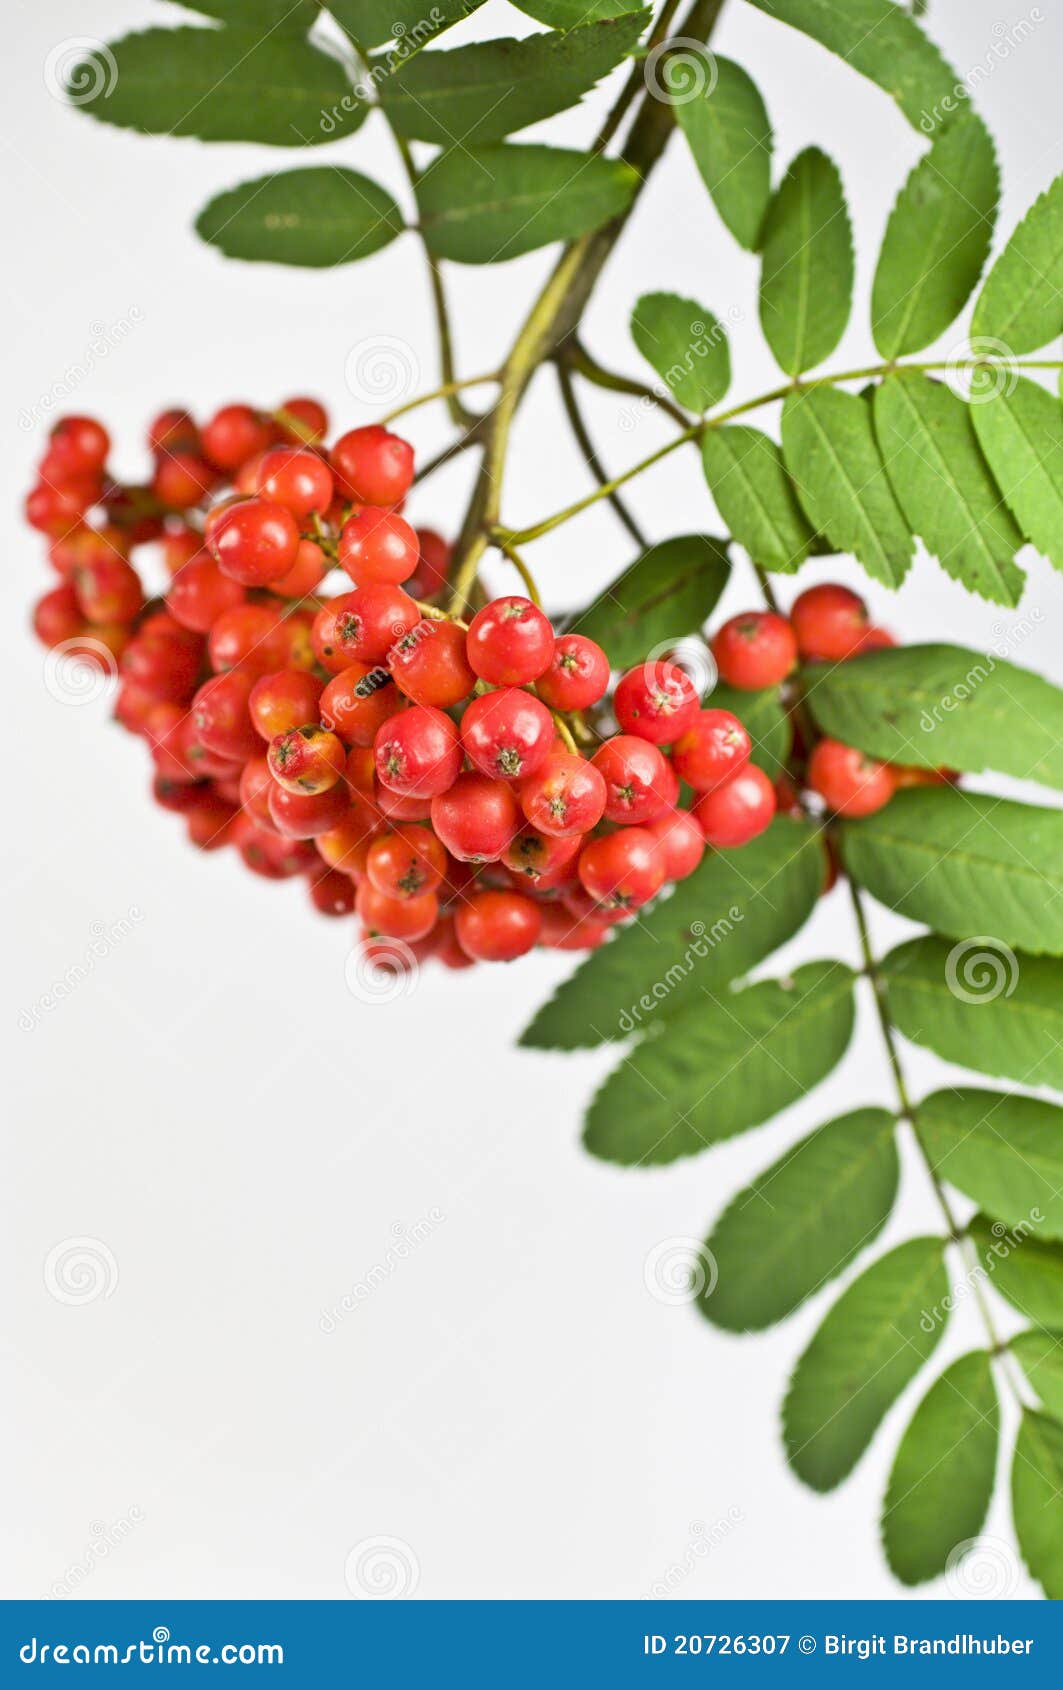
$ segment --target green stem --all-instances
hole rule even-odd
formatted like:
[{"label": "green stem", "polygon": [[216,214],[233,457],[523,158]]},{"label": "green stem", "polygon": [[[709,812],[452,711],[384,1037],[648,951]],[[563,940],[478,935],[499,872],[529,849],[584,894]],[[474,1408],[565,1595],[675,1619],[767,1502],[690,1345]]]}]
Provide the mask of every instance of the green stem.
[{"label": "green stem", "polygon": [[497,382],[499,377],[497,372],[490,372],[482,375],[445,381],[435,388],[419,395],[388,412],[378,420],[385,427],[403,416],[433,401],[450,397],[468,388]]},{"label": "green stem", "polygon": [[492,536],[494,542],[516,569],[533,603],[540,608],[542,604],[541,596],[532,571],[514,547],[502,538]]},{"label": "green stem", "polygon": [[665,395],[645,384],[607,369],[598,362],[577,339],[573,338],[566,344],[560,364],[577,372],[594,385],[606,390],[635,397],[667,414],[682,428],[688,425],[690,418]]},{"label": "green stem", "polygon": [[[686,424],[673,439],[588,495],[530,526],[519,530],[503,529],[508,538],[519,544],[525,544],[544,535],[581,513],[602,498],[607,497],[688,442],[699,439],[706,433],[738,417],[783,399],[794,393],[854,380],[874,378],[901,371],[928,372],[991,367],[993,360],[975,359],[967,362],[938,362],[882,363],[842,371],[818,377],[795,379],[692,424]],[[1007,361],[1009,369],[1063,369],[1063,361]]]},{"label": "green stem", "polygon": [[[513,344],[501,374],[501,389],[496,405],[485,421],[484,450],[477,481],[456,546],[456,571],[452,604],[457,609],[468,603],[490,532],[497,528],[508,439],[518,407],[536,370],[548,358],[554,357],[575,329],[595,284],[626,224],[637,197],[637,191],[625,211],[603,226],[566,247]],[[620,156],[637,174],[640,190],[664,150],[674,126],[670,104],[658,99],[644,98]],[[678,32],[681,36],[707,40],[725,0],[693,0]],[[645,86],[642,76],[629,78],[606,123],[613,133]]]},{"label": "green stem", "polygon": [[[591,439],[575,393],[571,370],[566,362],[559,360],[556,367],[562,403],[574,437],[594,478],[600,488],[607,487],[609,479]],[[619,520],[643,551],[650,543],[619,494],[614,490],[605,495]]]}]

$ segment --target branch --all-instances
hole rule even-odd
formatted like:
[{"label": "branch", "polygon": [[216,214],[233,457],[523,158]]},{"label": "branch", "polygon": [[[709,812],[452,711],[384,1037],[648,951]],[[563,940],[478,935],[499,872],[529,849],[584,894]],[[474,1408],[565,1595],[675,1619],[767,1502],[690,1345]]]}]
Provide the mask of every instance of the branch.
[{"label": "branch", "polygon": [[[609,478],[591,440],[575,394],[571,373],[566,363],[559,360],[556,367],[562,402],[575,439],[592,474],[603,491],[609,486]],[[622,524],[643,551],[648,547],[649,542],[623,500],[614,489],[605,494]]]}]

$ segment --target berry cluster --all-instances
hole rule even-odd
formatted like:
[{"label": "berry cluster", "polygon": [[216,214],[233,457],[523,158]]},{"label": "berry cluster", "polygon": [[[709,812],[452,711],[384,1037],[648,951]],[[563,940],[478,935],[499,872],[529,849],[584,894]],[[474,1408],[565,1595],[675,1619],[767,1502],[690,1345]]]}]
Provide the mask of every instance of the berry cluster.
[{"label": "berry cluster", "polygon": [[[706,847],[738,847],[766,828],[777,806],[771,782],[751,761],[749,734],[731,712],[703,707],[690,676],[674,661],[652,661],[621,676],[611,696],[618,733],[605,726],[612,671],[602,647],[578,634],[559,633],[530,598],[508,595],[483,604],[468,625],[441,610],[450,550],[434,531],[414,529],[401,512],[415,468],[409,444],[380,426],[352,429],[326,448],[327,417],[316,401],[292,398],[271,415],[241,404],[225,406],[200,428],[185,411],[165,411],[148,430],[155,473],[145,486],[122,485],[107,475],[108,435],[94,419],[69,416],[55,426],[27,504],[28,521],[46,535],[59,583],[36,606],[35,627],[43,642],[118,669],[117,720],[151,745],[157,802],[184,815],[191,840],[205,850],[233,844],[250,870],[272,879],[307,874],[314,905],[328,915],[357,911],[367,940],[399,940],[452,966],[515,958],[537,945],[585,950],[698,864]],[[158,548],[168,578],[161,598],[149,599],[131,554]],[[344,592],[328,591],[335,569],[347,575]]]},{"label": "berry cluster", "polygon": [[[400,941],[451,966],[516,958],[536,945],[587,950],[698,864],[706,848],[739,848],[765,829],[777,808],[800,810],[804,787],[841,816],[869,815],[901,785],[944,775],[887,766],[832,738],[804,743],[805,721],[794,673],[800,661],[841,661],[892,640],[846,587],[825,584],[800,594],[788,617],[762,610],[731,617],[710,641],[719,676],[737,690],[783,689],[794,733],[790,772],[774,784],[751,759],[750,734],[732,711],[704,706],[690,675],[671,657],[645,662],[615,680],[602,647],[578,633],[558,633],[531,598],[507,595],[484,604],[467,624],[441,609],[451,556],[445,541],[401,514],[415,469],[410,444],[379,425],[350,430],[326,448],[327,415],[315,400],[294,397],[269,415],[244,404],[225,405],[202,428],[183,410],[164,411],[147,432],[155,469],[148,484],[129,486],[108,476],[108,434],[90,417],[65,417],[54,427],[26,508],[29,522],[45,534],[59,583],[37,603],[34,626],[43,642],[118,672],[116,719],[150,744],[157,802],[184,815],[190,839],[204,850],[232,844],[251,871],[274,880],[305,874],[314,906],[329,916],[357,912],[366,941]],[[149,598],[131,556],[158,551],[166,579],[161,597]]]},{"label": "berry cluster", "polygon": [[[719,629],[710,644],[721,679],[744,691],[785,686],[800,664],[844,662],[865,652],[897,645],[893,634],[870,623],[866,603],[844,585],[827,583],[806,590],[797,597],[787,618],[776,611],[752,611],[733,617]],[[849,818],[865,817],[882,808],[900,787],[941,783],[956,778],[951,771],[897,765],[880,761],[833,737],[804,738],[809,726],[806,713],[795,707],[790,715],[794,736],[790,762],[795,777],[834,814]],[[801,812],[800,790],[789,774],[775,784],[779,809]]]}]

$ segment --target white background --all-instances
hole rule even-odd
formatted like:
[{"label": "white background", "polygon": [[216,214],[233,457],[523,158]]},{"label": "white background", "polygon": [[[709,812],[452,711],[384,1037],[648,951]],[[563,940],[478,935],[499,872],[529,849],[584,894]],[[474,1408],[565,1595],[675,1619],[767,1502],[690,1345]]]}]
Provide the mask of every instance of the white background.
[{"label": "white background", "polygon": [[[909,1392],[850,1481],[827,1499],[805,1491],[783,1466],[777,1416],[786,1373],[834,1294],[830,1290],[770,1335],[732,1340],[646,1290],[644,1260],[662,1240],[701,1234],[729,1196],[800,1133],[854,1103],[889,1100],[888,1076],[866,1003],[849,1056],[828,1084],[767,1128],[665,1170],[626,1173],[591,1161],[579,1148],[580,1113],[615,1052],[556,1057],[514,1051],[513,1038],[568,963],[545,954],[508,969],[430,976],[389,1007],[361,1003],[344,986],[350,927],[314,918],[302,886],[256,881],[228,853],[202,859],[185,843],[180,822],[149,804],[145,748],[107,722],[107,703],[67,707],[49,697],[26,614],[47,579],[40,539],[22,529],[16,509],[52,410],[72,407],[105,417],[126,473],[141,473],[143,425],[160,405],[319,393],[343,426],[375,414],[344,382],[349,352],[386,336],[435,383],[431,322],[419,254],[410,236],[367,264],[318,273],[225,263],[191,234],[191,220],[212,191],[299,159],[274,150],[135,138],[66,109],[49,90],[46,64],[62,43],[186,15],[135,0],[21,2],[8,21],[6,338],[10,489],[4,504],[8,823],[4,831],[6,1066],[13,1096],[3,1187],[9,1476],[3,1513],[5,1595],[346,1597],[345,1558],[362,1541],[393,1537],[423,1596],[640,1596],[667,1582],[682,1596],[896,1596],[877,1544],[876,1514],[893,1447],[921,1387]],[[776,126],[778,166],[813,141],[840,161],[857,229],[858,299],[840,364],[871,357],[866,304],[874,253],[892,197],[924,144],[885,96],[804,39],[731,0],[717,44],[756,74]],[[755,320],[756,263],[725,234],[680,143],[674,145],[596,295],[586,332],[602,357],[638,369],[624,324],[641,290],[674,287],[732,320],[735,398],[777,381]],[[1063,15],[1012,0],[931,0],[929,28],[965,76],[1019,19],[1042,17],[1024,46],[995,60],[978,100],[1001,146],[1006,228],[1063,166],[1057,114]],[[521,524],[581,495],[589,485],[544,376],[516,430],[504,514]],[[462,370],[491,368],[550,260],[539,253],[499,269],[451,271]],[[923,562],[896,601],[872,588],[875,612],[910,637],[940,633],[984,648],[1016,619],[981,605]],[[602,507],[533,550],[550,602],[575,603],[630,561],[631,544]],[[676,454],[631,495],[654,538],[713,525],[694,454]],[[1019,660],[1058,677],[1063,581],[1032,556],[1024,612],[1043,616]],[[95,1240],[109,1292],[80,1307],[49,1294],[45,1263],[55,1245],[79,1236]],[[667,437],[636,408],[595,393],[590,407],[605,456],[620,468]],[[781,960],[856,952],[842,896],[834,896]],[[991,1513],[982,1560],[992,1594],[1033,1592],[1012,1558],[1006,1503]],[[374,124],[318,156],[351,161],[402,193],[388,138]],[[417,494],[414,516],[454,532],[469,471],[463,464]],[[924,1178],[910,1166],[885,1243],[938,1224]],[[321,1320],[433,1211],[425,1239],[327,1332]],[[40,1007],[100,932],[138,911],[128,933],[55,1008]],[[469,37],[530,27],[499,0],[463,29]],[[438,405],[410,422],[419,452],[444,440]],[[980,1340],[972,1315],[960,1310],[938,1359]],[[907,1052],[916,1089],[940,1082],[945,1065]],[[580,145],[596,114],[584,110],[550,130]],[[56,407],[57,387],[77,364],[89,368]],[[741,609],[751,586],[735,581],[724,608]],[[905,926],[883,916],[875,937],[889,943]],[[839,573],[819,562],[801,580]]]}]

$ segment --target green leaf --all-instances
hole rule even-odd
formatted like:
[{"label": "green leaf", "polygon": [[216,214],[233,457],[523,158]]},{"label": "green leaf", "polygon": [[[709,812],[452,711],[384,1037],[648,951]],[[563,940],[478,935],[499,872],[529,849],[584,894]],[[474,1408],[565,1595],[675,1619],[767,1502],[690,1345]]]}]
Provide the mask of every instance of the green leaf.
[{"label": "green leaf", "polygon": [[876,443],[868,400],[825,385],[789,396],[783,408],[782,439],[785,462],[810,521],[838,550],[853,553],[873,578],[893,588],[902,582],[912,561],[912,537],[893,492]]},{"label": "green leaf", "polygon": [[178,0],[185,9],[223,22],[256,29],[260,33],[306,34],[320,13],[319,0]]},{"label": "green leaf", "polygon": [[912,1585],[934,1578],[948,1567],[953,1551],[980,1533],[993,1492],[999,1436],[999,1406],[988,1353],[976,1350],[952,1363],[924,1396],[904,1434],[891,1470],[882,1516],[883,1545],[892,1571],[904,1584]]},{"label": "green leaf", "polygon": [[704,535],[686,535],[652,545],[575,618],[570,629],[598,642],[609,653],[612,666],[622,669],[637,665],[668,641],[678,641],[696,633],[711,614],[729,579],[730,567],[724,542]]},{"label": "green leaf", "polygon": [[[684,134],[698,170],[726,227],[746,250],[755,251],[771,194],[772,129],[764,102],[754,82],[738,64],[717,54],[713,56],[716,76],[697,92],[679,89],[673,105],[676,121]],[[663,66],[665,85],[670,84],[669,60]]]},{"label": "green leaf", "polygon": [[570,29],[587,22],[622,16],[635,9],[630,0],[518,0],[514,0],[518,11],[554,29]]},{"label": "green leaf", "polygon": [[1063,1425],[1053,1419],[1027,1410],[1024,1414],[1017,1439],[1012,1470],[1012,1509],[1016,1532],[1023,1557],[1031,1573],[1038,1580],[1049,1600],[1063,1599]]},{"label": "green leaf", "polygon": [[985,1213],[1012,1226],[1026,1224],[1040,1237],[1063,1238],[1063,1109],[1035,1098],[966,1087],[937,1092],[917,1106],[919,1138],[940,1177],[975,1201]]},{"label": "green leaf", "polygon": [[880,1233],[894,1204],[900,1172],[892,1117],[886,1110],[866,1108],[831,1121],[798,1143],[734,1198],[717,1223],[705,1246],[718,1271],[700,1302],[701,1312],[714,1324],[731,1331],[759,1331],[782,1319],[839,1273]]},{"label": "green leaf", "polygon": [[986,936],[955,943],[929,935],[908,941],[891,952],[880,964],[894,1021],[907,1038],[958,1064],[1032,1085],[1047,1085],[1063,1090],[1063,964],[1058,959],[1017,954]]},{"label": "green leaf", "polygon": [[734,539],[747,551],[755,564],[775,572],[794,573],[807,556],[814,537],[798,502],[779,449],[769,437],[752,427],[735,426],[706,429],[702,439],[702,455],[705,477],[721,517]]},{"label": "green leaf", "polygon": [[849,1474],[871,1441],[883,1416],[933,1351],[945,1328],[949,1285],[942,1258],[943,1240],[924,1236],[902,1244],[877,1261],[852,1282],[826,1316],[797,1365],[783,1406],[783,1433],[789,1463],[798,1476],[813,1489],[825,1492],[835,1487]]},{"label": "green leaf", "polygon": [[979,1269],[996,1292],[1020,1311],[1031,1324],[1051,1329],[1063,1328],[1063,1246],[1058,1242],[1044,1240],[1033,1235],[1033,1222],[1028,1220],[1010,1227],[1002,1220],[991,1221],[979,1213],[969,1224],[969,1235],[975,1248]]},{"label": "green leaf", "polygon": [[336,166],[299,170],[263,177],[240,185],[215,197],[201,212],[195,224],[198,235],[231,258],[312,267],[329,267],[362,259],[387,245],[404,227],[401,211],[388,193],[364,175]]},{"label": "green leaf", "polygon": [[181,28],[151,29],[127,36],[92,54],[69,75],[68,87],[80,109],[106,123],[147,133],[295,147],[316,145],[357,130],[368,112],[341,63],[304,40],[286,33],[264,33],[258,28]]},{"label": "green leaf", "polygon": [[945,122],[963,97],[962,82],[904,7],[881,0],[816,0],[751,0],[757,8],[814,38],[894,98],[911,124],[926,134]]},{"label": "green leaf", "polygon": [[1063,256],[1063,175],[1059,175],[1037,199],[1016,228],[991,269],[975,306],[971,326],[972,340],[995,342],[1004,355],[1019,356],[1042,348],[1063,330],[1063,299],[1058,282]]},{"label": "green leaf", "polygon": [[1036,674],[1009,663],[996,655],[942,643],[873,651],[839,665],[812,665],[806,672],[805,700],[821,730],[886,761],[925,768],[946,767],[977,774],[989,769],[1063,789],[1063,691]]},{"label": "green leaf", "polygon": [[419,181],[418,194],[422,226],[428,245],[437,256],[475,264],[501,262],[552,242],[574,238],[605,223],[626,209],[638,184],[637,173],[621,161],[540,145],[502,145],[470,150],[463,148],[443,155]]},{"label": "green leaf", "polygon": [[716,318],[694,302],[669,293],[652,293],[639,298],[630,321],[634,343],[682,406],[699,415],[723,399],[730,384],[730,359],[726,331]]},{"label": "green leaf", "polygon": [[774,782],[783,773],[793,744],[793,730],[791,721],[777,688],[750,692],[733,688],[718,682],[704,702],[707,708],[728,710],[740,718],[752,741],[751,761],[766,772]]},{"label": "green leaf", "polygon": [[498,39],[416,55],[398,63],[377,84],[379,98],[392,127],[403,137],[449,146],[481,146],[577,104],[589,90],[631,52],[650,15],[644,11],[580,27],[567,33],[534,34],[524,39]]},{"label": "green leaf", "polygon": [[897,373],[880,382],[874,398],[875,425],[882,453],[900,505],[910,524],[946,571],[971,591],[989,600],[1011,606],[1018,604],[1026,580],[1012,560],[1023,539],[1002,501],[975,434],[969,406],[942,383],[912,373]]},{"label": "green leaf", "polygon": [[670,896],[591,954],[535,1016],[519,1041],[525,1047],[570,1050],[619,1040],[672,1015],[755,966],[801,928],[818,901],[824,867],[822,843],[808,824],[782,815],[739,853],[709,852],[695,873],[678,885]]},{"label": "green leaf", "polygon": [[1046,1412],[1056,1419],[1063,1420],[1063,1333],[1031,1329],[1018,1334],[1010,1340],[1009,1348],[1019,1362]]},{"label": "green leaf", "polygon": [[972,403],[971,414],[978,439],[992,472],[1025,537],[1058,568],[1063,569],[1063,410],[1058,397],[1031,381],[1011,375],[1004,386],[980,403]]},{"label": "green leaf", "polygon": [[988,255],[999,192],[999,174],[992,140],[980,118],[969,112],[938,135],[929,153],[915,166],[899,196],[888,223],[874,279],[871,308],[875,345],[883,358],[892,359],[927,347],[953,323],[973,291]]},{"label": "green leaf", "polygon": [[816,148],[809,148],[796,157],[768,208],[761,240],[760,322],[778,364],[787,374],[798,375],[823,361],[836,347],[845,329],[852,303],[853,273],[852,233],[839,172],[831,160]]},{"label": "green leaf", "polygon": [[852,971],[840,962],[814,962],[797,969],[793,976],[715,995],[707,988],[679,1015],[658,1024],[601,1086],[587,1112],[584,1139],[589,1152],[602,1159],[627,1165],[661,1164],[694,1153],[763,1122],[803,1096],[831,1072],[842,1057],[851,1037],[854,1015]]},{"label": "green leaf", "polygon": [[842,826],[843,855],[849,872],[879,900],[900,913],[955,938],[972,938],[988,932],[1000,943],[1039,954],[1063,954],[1063,813],[946,787],[902,790],[877,814]]},{"label": "green leaf", "polygon": [[[392,48],[397,59],[415,53],[428,41],[475,12],[485,0],[435,0],[427,7],[424,0],[329,0],[328,9],[348,35],[363,51],[388,44]],[[254,5],[258,0],[246,0],[247,4]],[[283,5],[286,0],[273,0]]]}]

